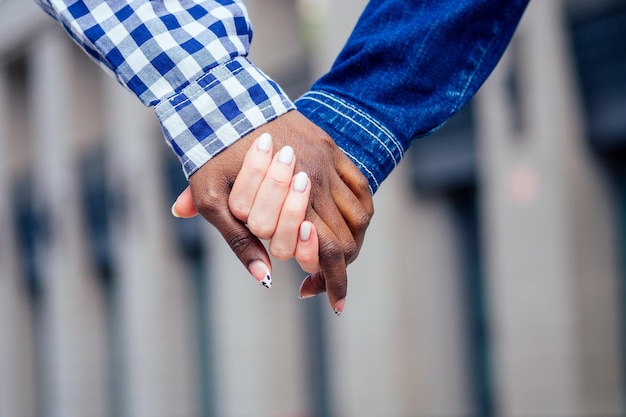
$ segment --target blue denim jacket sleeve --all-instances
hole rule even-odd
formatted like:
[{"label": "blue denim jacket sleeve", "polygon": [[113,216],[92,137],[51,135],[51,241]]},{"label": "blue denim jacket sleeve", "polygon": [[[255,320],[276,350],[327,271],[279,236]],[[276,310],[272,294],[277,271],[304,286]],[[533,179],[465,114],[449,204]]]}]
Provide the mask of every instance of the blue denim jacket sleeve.
[{"label": "blue denim jacket sleeve", "polygon": [[467,103],[492,71],[506,48],[527,5],[528,0],[373,0],[368,3],[351,36],[329,72],[316,82],[309,91],[297,100],[296,105],[302,113],[327,132],[368,178],[373,193],[399,162],[413,139],[426,135],[437,129]]}]

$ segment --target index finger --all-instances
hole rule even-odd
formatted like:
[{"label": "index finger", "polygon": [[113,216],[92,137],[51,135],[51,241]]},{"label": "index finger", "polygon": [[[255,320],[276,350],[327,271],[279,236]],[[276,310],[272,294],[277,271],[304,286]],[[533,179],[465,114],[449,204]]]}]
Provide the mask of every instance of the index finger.
[{"label": "index finger", "polygon": [[252,207],[257,193],[265,177],[268,168],[272,160],[272,136],[268,133],[262,133],[254,142],[250,147],[245,156],[241,169],[234,182],[229,196],[228,203],[230,209],[234,216],[243,222],[247,222]]}]

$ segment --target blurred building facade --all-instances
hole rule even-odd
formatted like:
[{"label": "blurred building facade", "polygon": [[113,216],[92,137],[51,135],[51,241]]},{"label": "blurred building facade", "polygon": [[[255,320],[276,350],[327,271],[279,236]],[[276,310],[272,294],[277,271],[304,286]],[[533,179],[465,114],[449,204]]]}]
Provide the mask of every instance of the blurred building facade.
[{"label": "blurred building facade", "polygon": [[[405,160],[375,195],[376,213],[359,258],[349,269],[350,288],[346,313],[336,319],[324,297],[299,301],[296,296],[302,274],[294,263],[275,263],[272,291],[257,286],[215,231],[201,220],[175,220],[169,213],[170,204],[186,184],[178,163],[165,145],[154,115],[96,67],[32,1],[0,0],[0,363],[0,417],[182,417],[205,416],[228,417],[440,417],[577,417],[626,415],[625,362],[626,298],[626,2],[621,0],[533,2],[504,58],[475,99],[445,127],[428,138],[417,139]],[[331,64],[366,2],[248,0],[255,29],[253,60],[296,97]]]}]

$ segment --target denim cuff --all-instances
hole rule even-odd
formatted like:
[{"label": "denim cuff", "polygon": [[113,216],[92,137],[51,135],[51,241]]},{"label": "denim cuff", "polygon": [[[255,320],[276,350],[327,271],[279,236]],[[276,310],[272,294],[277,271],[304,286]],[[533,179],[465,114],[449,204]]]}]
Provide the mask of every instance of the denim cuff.
[{"label": "denim cuff", "polygon": [[324,91],[316,90],[308,92],[299,98],[295,103],[298,110],[314,123],[324,130],[334,140],[338,146],[355,164],[368,179],[371,193],[375,193],[382,182],[400,162],[406,150],[402,146],[399,140],[388,128],[361,109],[339,97]]}]

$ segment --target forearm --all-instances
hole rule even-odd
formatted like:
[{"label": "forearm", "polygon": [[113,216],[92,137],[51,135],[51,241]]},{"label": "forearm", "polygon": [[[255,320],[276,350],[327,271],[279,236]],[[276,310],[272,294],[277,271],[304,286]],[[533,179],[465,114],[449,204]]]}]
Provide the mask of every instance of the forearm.
[{"label": "forearm", "polygon": [[119,82],[134,93],[144,105],[154,106],[167,141],[179,157],[188,176],[219,152],[249,132],[293,108],[293,104],[276,84],[246,59],[252,34],[249,20],[243,3],[237,0],[225,6],[223,1],[187,1],[171,2],[152,0],[36,0],[42,8],[60,22],[70,35],[90,56],[115,75]]},{"label": "forearm", "polygon": [[510,40],[529,0],[458,0],[436,1],[374,0],[369,3],[347,43],[329,72],[314,84],[311,90],[297,101],[298,109],[327,132],[362,171],[369,181],[373,193],[399,162],[413,139],[430,133],[438,128],[460,109],[476,92],[496,65]]}]

